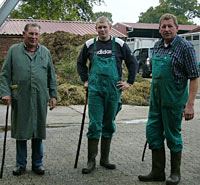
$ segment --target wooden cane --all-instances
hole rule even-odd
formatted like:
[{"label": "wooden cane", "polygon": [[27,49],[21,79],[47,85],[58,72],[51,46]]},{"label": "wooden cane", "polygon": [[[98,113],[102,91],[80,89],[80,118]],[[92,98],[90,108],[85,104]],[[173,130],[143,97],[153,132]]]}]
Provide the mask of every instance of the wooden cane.
[{"label": "wooden cane", "polygon": [[3,171],[5,158],[6,148],[6,140],[7,136],[8,124],[8,117],[9,109],[9,105],[7,105],[6,117],[5,130],[4,140],[3,149],[2,163],[1,168],[0,178],[2,179],[3,175]]},{"label": "wooden cane", "polygon": [[80,132],[78,144],[76,156],[74,167],[75,168],[77,168],[78,161],[80,150],[81,143],[82,139],[82,137],[84,126],[86,111],[87,104],[88,98],[88,89],[86,92],[86,98],[85,102],[83,115],[82,118],[82,122]]}]

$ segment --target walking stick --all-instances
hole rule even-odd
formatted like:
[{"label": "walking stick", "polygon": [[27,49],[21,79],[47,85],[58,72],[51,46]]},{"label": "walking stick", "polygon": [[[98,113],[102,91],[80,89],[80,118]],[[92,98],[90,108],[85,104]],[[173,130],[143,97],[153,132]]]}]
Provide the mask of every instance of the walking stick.
[{"label": "walking stick", "polygon": [[145,143],[143,152],[142,157],[142,161],[144,161],[144,158],[147,145],[147,140]]},{"label": "walking stick", "polygon": [[82,118],[82,122],[80,132],[78,144],[76,156],[74,167],[75,168],[77,168],[78,161],[80,150],[81,143],[84,126],[85,118],[87,104],[88,98],[88,89],[86,92],[86,98],[85,102],[83,115]]},{"label": "walking stick", "polygon": [[6,146],[7,131],[8,129],[8,117],[9,109],[9,105],[7,105],[6,117],[5,132],[4,138],[3,151],[2,163],[1,168],[0,178],[2,179],[3,175],[3,170],[5,158]]}]

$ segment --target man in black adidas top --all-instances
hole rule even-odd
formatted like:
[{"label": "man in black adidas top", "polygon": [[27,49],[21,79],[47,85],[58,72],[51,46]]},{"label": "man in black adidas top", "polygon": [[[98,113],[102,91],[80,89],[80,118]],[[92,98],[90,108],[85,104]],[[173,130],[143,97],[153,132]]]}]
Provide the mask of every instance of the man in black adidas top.
[{"label": "man in black adidas top", "polygon": [[[121,102],[120,98],[122,90],[128,89],[134,83],[138,67],[138,63],[134,56],[133,57],[127,44],[122,40],[118,38],[115,38],[110,35],[111,25],[106,17],[99,17],[96,22],[96,30],[98,34],[98,38],[91,39],[86,41],[78,58],[77,65],[77,69],[86,89],[88,89],[88,105],[90,122],[87,134],[88,140],[88,158],[87,167],[82,169],[83,174],[89,173],[95,168],[96,164],[95,159],[98,152],[98,143],[101,136],[101,152],[100,165],[108,169],[114,169],[117,167],[113,164],[109,163],[109,155],[111,140],[116,128],[114,121],[117,114],[121,108]],[[127,82],[122,82],[122,65],[123,59],[128,69],[128,78]],[[88,59],[90,60],[89,69],[86,64]]]}]

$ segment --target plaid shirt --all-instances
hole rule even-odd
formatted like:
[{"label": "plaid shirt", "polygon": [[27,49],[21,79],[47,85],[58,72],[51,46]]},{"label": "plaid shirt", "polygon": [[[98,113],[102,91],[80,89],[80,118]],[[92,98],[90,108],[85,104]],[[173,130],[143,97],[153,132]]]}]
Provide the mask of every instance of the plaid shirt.
[{"label": "plaid shirt", "polygon": [[[174,80],[179,83],[186,81],[189,79],[191,79],[199,77],[198,69],[197,65],[197,61],[195,51],[193,45],[188,41],[184,39],[183,39],[176,45],[174,50],[173,51],[170,55],[172,64],[172,69],[171,67],[173,78],[174,76]],[[165,56],[169,54],[170,48],[174,46],[178,38],[179,39],[181,38],[178,36],[176,36],[172,42],[166,47],[164,45],[163,39],[161,39],[155,44],[153,54],[155,54],[158,56]]]}]

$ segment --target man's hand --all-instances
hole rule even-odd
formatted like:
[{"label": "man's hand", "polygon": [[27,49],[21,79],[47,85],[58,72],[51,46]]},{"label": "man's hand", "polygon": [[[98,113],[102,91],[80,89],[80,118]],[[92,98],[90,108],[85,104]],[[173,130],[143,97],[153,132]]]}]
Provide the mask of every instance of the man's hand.
[{"label": "man's hand", "polygon": [[55,108],[56,104],[56,98],[50,98],[50,110],[53,110]]},{"label": "man's hand", "polygon": [[185,120],[190,120],[194,118],[194,103],[195,99],[198,89],[198,78],[193,78],[195,79],[191,79],[189,85],[189,96],[186,106],[184,110],[184,114]]},{"label": "man's hand", "polygon": [[88,87],[88,81],[85,81],[84,83],[84,87],[87,91]]},{"label": "man's hand", "polygon": [[186,121],[190,120],[194,118],[194,106],[187,104],[184,110],[184,116]]},{"label": "man's hand", "polygon": [[131,85],[125,82],[120,81],[118,82],[117,83],[117,87],[119,87],[119,90],[123,90],[127,89],[131,87]]},{"label": "man's hand", "polygon": [[3,96],[2,98],[3,102],[4,102],[8,105],[10,105],[11,101],[11,96]]}]

